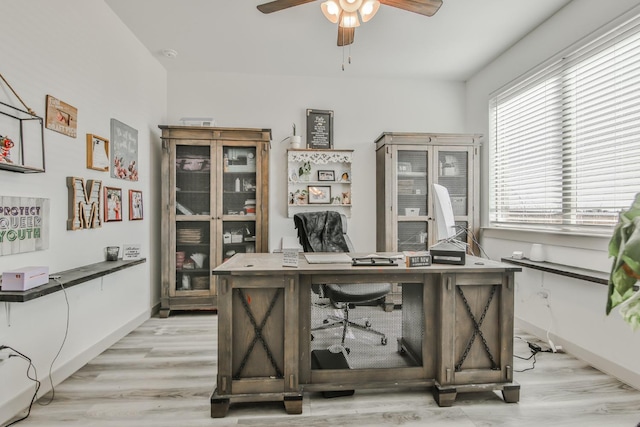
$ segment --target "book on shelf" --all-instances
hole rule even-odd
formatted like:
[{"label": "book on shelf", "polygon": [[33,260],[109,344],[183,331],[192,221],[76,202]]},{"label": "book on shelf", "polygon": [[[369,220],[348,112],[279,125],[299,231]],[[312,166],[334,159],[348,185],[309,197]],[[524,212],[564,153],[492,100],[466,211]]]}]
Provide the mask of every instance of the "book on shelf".
[{"label": "book on shelf", "polygon": [[429,251],[402,251],[405,258],[405,263],[407,267],[422,267],[431,265],[431,255]]}]

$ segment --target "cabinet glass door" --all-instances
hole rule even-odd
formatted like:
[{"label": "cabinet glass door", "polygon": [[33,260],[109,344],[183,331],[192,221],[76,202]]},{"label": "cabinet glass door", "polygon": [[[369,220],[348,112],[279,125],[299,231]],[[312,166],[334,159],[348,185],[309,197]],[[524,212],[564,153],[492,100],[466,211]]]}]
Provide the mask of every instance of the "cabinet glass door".
[{"label": "cabinet glass door", "polygon": [[453,210],[455,216],[464,216],[468,215],[468,183],[469,181],[467,168],[469,152],[465,151],[446,151],[440,150],[438,153],[438,183],[447,188],[450,196]]},{"label": "cabinet glass door", "polygon": [[436,154],[438,165],[437,182],[448,190],[455,218],[457,235],[456,239],[460,241],[465,241],[471,244],[469,240],[468,226],[470,219],[471,211],[469,207],[472,202],[469,197],[470,193],[470,180],[468,168],[470,161],[469,157],[471,153],[467,147],[455,149],[439,149]]},{"label": "cabinet glass door", "polygon": [[222,239],[221,262],[238,253],[251,253],[256,252],[257,190],[257,155],[255,146],[240,146],[224,145],[222,149],[223,162],[222,214]]},{"label": "cabinet glass door", "polygon": [[175,178],[175,204],[176,208],[175,237],[176,252],[174,293],[208,293],[211,285],[210,280],[211,275],[209,266],[211,250],[210,245],[211,226],[210,215],[212,209],[210,193],[212,164],[211,159],[211,145],[176,145]]},{"label": "cabinet glass door", "polygon": [[428,242],[428,218],[429,214],[428,195],[429,152],[425,150],[415,150],[403,149],[397,151],[397,185],[396,189],[397,201],[397,251],[409,251],[426,250]]}]

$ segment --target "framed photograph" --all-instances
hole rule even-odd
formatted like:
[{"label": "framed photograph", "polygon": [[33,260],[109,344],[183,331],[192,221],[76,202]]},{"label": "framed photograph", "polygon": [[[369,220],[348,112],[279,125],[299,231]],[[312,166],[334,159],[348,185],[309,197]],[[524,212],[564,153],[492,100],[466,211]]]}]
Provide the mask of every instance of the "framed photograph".
[{"label": "framed photograph", "polygon": [[307,148],[312,149],[333,149],[333,111],[327,110],[318,110],[306,109],[307,119],[307,132],[306,134]]},{"label": "framed photograph", "polygon": [[122,221],[122,189],[113,187],[105,187],[104,192],[104,222],[118,221]]},{"label": "framed photograph", "polygon": [[109,140],[96,135],[86,134],[86,141],[87,163],[87,168],[102,171],[109,171]]},{"label": "framed photograph", "polygon": [[46,128],[56,132],[58,132],[73,138],[76,138],[77,134],[77,116],[78,112],[76,108],[66,103],[59,100],[51,95],[47,95],[46,100]]},{"label": "framed photograph", "polygon": [[331,204],[331,186],[308,186],[308,204]]},{"label": "framed photograph", "polygon": [[333,170],[319,170],[318,173],[318,181],[335,181],[335,174]]},{"label": "framed photograph", "polygon": [[143,220],[143,200],[141,191],[133,190],[129,190],[129,220]]},{"label": "framed photograph", "polygon": [[138,131],[135,129],[115,119],[111,119],[110,125],[111,155],[111,164],[110,177],[132,181],[138,181]]}]

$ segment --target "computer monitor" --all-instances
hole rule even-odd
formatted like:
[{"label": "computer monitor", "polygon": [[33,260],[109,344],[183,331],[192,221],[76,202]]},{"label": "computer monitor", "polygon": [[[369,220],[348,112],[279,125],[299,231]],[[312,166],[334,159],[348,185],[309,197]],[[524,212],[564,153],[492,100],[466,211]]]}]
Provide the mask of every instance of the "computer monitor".
[{"label": "computer monitor", "polygon": [[457,235],[454,215],[451,200],[447,188],[438,184],[433,184],[433,197],[435,208],[435,222],[436,240],[440,241],[453,239]]}]

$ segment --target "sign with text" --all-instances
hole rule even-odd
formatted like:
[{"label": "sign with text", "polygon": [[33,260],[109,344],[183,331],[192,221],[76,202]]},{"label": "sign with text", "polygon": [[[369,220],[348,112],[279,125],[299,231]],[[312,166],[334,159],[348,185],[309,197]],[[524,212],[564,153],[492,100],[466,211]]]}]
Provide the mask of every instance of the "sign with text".
[{"label": "sign with text", "polygon": [[141,245],[139,244],[124,244],[123,247],[123,260],[137,260],[141,258]]},{"label": "sign with text", "polygon": [[46,128],[63,134],[76,139],[77,133],[77,108],[59,100],[51,95],[47,95],[46,100]]},{"label": "sign with text", "polygon": [[0,256],[26,252],[30,252],[48,249],[49,245],[49,199],[37,198],[0,196]]},{"label": "sign with text", "polygon": [[307,148],[314,149],[333,149],[333,111],[327,110],[317,110],[307,109]]}]

